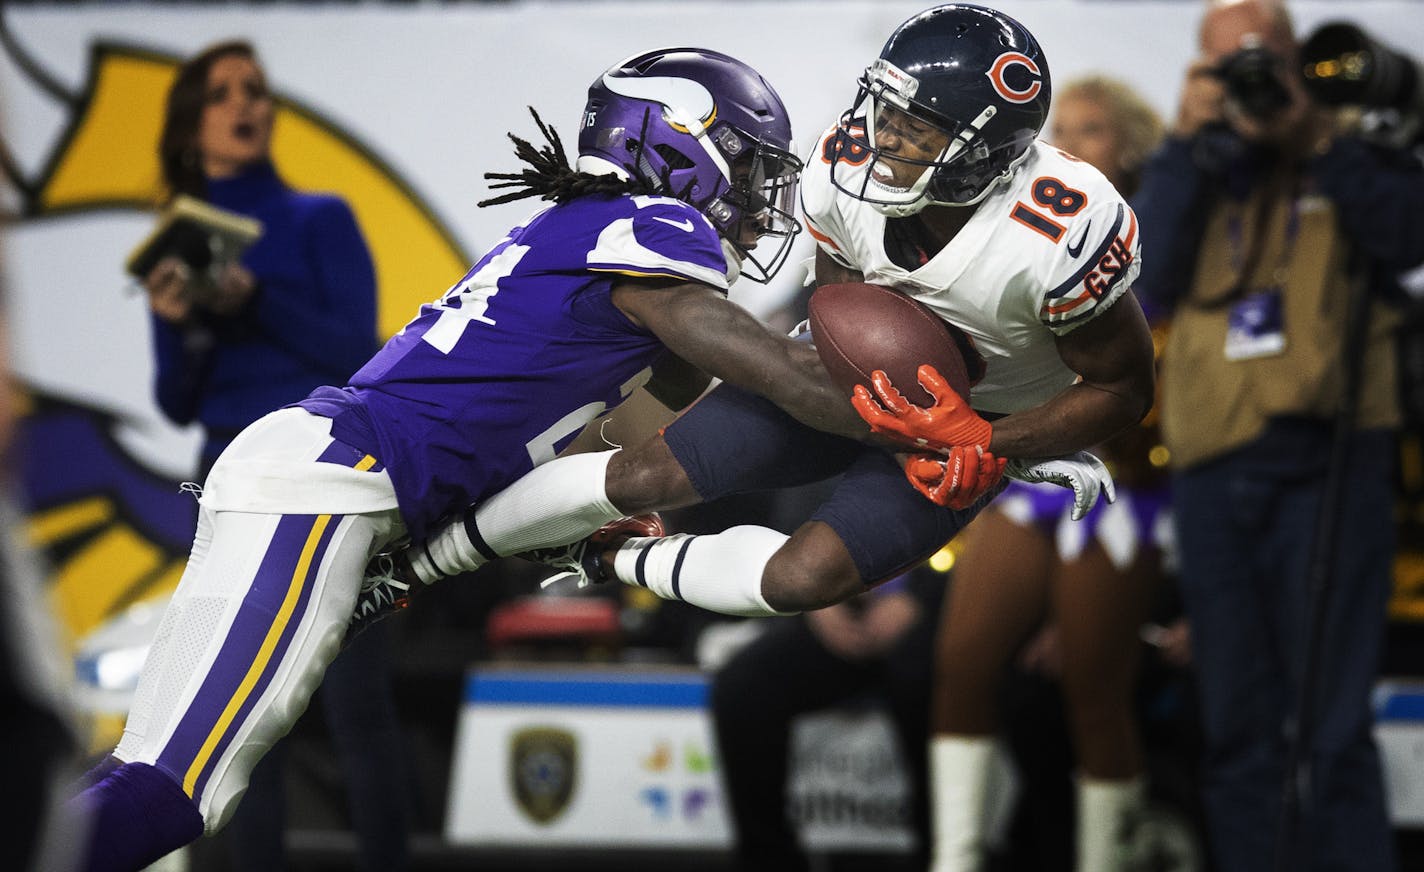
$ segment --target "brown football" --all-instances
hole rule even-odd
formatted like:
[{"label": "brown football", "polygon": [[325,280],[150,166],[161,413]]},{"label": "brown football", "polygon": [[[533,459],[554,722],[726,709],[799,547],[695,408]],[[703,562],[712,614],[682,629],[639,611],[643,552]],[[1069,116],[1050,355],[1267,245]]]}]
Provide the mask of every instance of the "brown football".
[{"label": "brown football", "polygon": [[[870,373],[877,369],[885,371],[894,386],[911,402],[928,407],[934,398],[918,384],[917,371],[922,364],[932,364],[961,397],[968,398],[971,385],[982,375],[982,362],[965,334],[907,295],[887,287],[865,283],[826,284],[815,291],[809,301],[810,328],[817,351],[833,382],[849,396],[857,383],[871,388]],[[965,361],[969,354],[974,364]]]}]

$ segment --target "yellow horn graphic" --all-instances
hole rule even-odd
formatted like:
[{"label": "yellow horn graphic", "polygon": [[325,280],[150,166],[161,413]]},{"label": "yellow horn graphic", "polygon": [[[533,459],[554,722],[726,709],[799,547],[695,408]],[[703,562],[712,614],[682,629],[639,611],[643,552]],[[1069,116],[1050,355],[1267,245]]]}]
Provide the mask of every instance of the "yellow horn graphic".
[{"label": "yellow horn graphic", "polygon": [[[77,452],[63,495],[56,501],[34,507],[27,519],[28,536],[52,559],[49,593],[71,644],[108,624],[135,603],[160,602],[175,588],[186,561],[187,544],[174,542],[159,518],[172,518],[172,499],[192,499],[164,485],[168,515],[154,506],[155,488],[163,485],[118,443],[106,437],[117,423],[103,412],[59,398],[33,410],[30,423],[83,420],[99,450]],[[25,198],[21,220],[110,209],[154,210],[164,195],[157,154],[166,97],[182,59],[173,55],[102,41],[91,48],[87,83],[78,95],[65,94],[23,57],[22,69],[70,111],[67,126],[37,178],[22,180],[9,160],[3,166]],[[419,305],[438,296],[463,274],[471,260],[427,204],[376,154],[319,112],[278,92],[272,147],[273,160],[280,174],[294,189],[335,193],[351,206],[373,255],[379,296],[378,330],[385,339],[415,316]],[[123,264],[114,263],[115,284],[122,280]],[[13,56],[24,49],[8,40],[5,46]],[[100,746],[117,737],[104,734]]]}]

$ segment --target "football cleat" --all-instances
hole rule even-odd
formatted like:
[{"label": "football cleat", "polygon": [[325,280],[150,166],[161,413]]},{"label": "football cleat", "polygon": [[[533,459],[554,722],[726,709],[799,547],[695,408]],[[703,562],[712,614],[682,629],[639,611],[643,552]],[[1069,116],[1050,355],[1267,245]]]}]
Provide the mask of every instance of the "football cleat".
[{"label": "football cleat", "polygon": [[604,550],[634,537],[661,537],[666,535],[665,526],[657,512],[618,518],[604,525],[584,539],[567,545],[531,550],[513,556],[552,567],[561,571],[541,581],[541,587],[546,588],[556,582],[569,578],[576,578],[578,589],[610,580],[600,556]]},{"label": "football cleat", "polygon": [[346,634],[345,643],[349,644],[354,637],[373,624],[396,612],[407,608],[414,590],[425,585],[420,583],[403,550],[378,554],[368,565]]}]

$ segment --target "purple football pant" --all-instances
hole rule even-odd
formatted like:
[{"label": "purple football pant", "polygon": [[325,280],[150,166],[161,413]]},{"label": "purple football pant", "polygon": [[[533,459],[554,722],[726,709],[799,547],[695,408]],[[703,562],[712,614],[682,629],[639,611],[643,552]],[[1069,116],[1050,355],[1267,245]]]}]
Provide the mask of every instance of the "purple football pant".
[{"label": "purple football pant", "polygon": [[[342,644],[365,568],[374,553],[405,531],[394,508],[345,514],[308,512],[314,502],[353,503],[341,480],[330,486],[331,475],[372,474],[355,487],[377,492],[390,482],[374,459],[330,437],[327,420],[291,409],[265,419],[236,440],[208,478],[210,488],[226,464],[227,481],[242,481],[225,499],[203,500],[188,565],[156,632],[114,758],[122,764],[78,798],[92,822],[94,869],[138,868],[202,835],[220,830],[233,813],[258,759],[295,724]],[[303,514],[271,511],[287,494]],[[185,798],[195,812],[185,823],[180,809]],[[150,826],[142,822],[161,813],[173,819]],[[262,488],[249,497],[247,483],[260,480]]]}]

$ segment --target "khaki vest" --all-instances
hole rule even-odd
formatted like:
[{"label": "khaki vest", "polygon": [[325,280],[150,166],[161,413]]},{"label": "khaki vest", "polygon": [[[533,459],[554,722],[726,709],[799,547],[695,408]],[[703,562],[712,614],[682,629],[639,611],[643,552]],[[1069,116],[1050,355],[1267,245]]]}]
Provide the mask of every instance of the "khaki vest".
[{"label": "khaki vest", "polygon": [[[1343,381],[1342,363],[1348,290],[1345,268],[1347,241],[1338,233],[1334,205],[1317,194],[1296,199],[1296,233],[1290,241],[1291,207],[1288,197],[1279,197],[1264,225],[1256,221],[1265,193],[1258,190],[1244,206],[1223,200],[1212,207],[1190,290],[1173,315],[1161,366],[1160,391],[1162,432],[1174,468],[1183,469],[1239,447],[1260,436],[1269,419],[1284,416],[1330,417],[1338,410]],[[1356,419],[1359,427],[1397,426],[1399,419],[1393,329],[1398,319],[1392,309],[1373,303]],[[1246,290],[1281,285],[1284,349],[1274,355],[1229,361],[1225,352],[1229,313],[1243,286]],[[1256,257],[1244,255],[1259,247]]]}]

